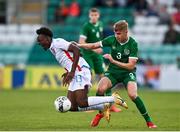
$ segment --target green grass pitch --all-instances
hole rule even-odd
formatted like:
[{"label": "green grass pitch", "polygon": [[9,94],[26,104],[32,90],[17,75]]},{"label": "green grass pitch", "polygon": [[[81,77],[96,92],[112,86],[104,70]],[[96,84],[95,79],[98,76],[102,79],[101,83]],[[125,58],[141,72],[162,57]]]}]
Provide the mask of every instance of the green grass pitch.
[{"label": "green grass pitch", "polygon": [[[9,130],[17,131],[22,130],[35,130],[42,131],[40,130],[61,131],[132,131],[147,131],[152,130],[147,128],[144,120],[139,113],[136,108],[134,104],[127,96],[126,90],[120,90],[121,96],[126,99],[129,107],[128,111],[127,109],[122,108],[123,111],[119,113],[111,113],[111,120],[109,124],[103,118],[99,125],[99,126],[95,128],[91,128],[89,125],[92,119],[97,112],[96,111],[91,113],[83,112],[75,112],[59,113],[55,111],[53,103],[56,98],[61,95],[66,95],[66,91],[58,90],[48,90],[44,91],[36,90],[32,91],[28,90],[12,90],[8,91],[0,90],[0,131]],[[158,128],[153,130],[163,131],[167,131],[172,130],[180,131],[180,102],[179,104],[180,96],[180,92],[162,92],[146,90],[140,90],[139,93],[140,96],[144,101],[149,112],[152,117],[153,121],[157,124]],[[91,91],[89,95],[95,95],[95,91]]]}]

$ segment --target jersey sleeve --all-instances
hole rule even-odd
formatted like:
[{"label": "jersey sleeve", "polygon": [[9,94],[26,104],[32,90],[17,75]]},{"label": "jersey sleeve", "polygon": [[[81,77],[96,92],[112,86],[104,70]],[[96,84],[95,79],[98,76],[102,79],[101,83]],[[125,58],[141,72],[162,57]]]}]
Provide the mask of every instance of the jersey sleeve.
[{"label": "jersey sleeve", "polygon": [[68,50],[69,46],[70,46],[71,42],[69,42],[61,38],[59,38],[55,40],[55,47],[58,48],[62,49],[63,50]]},{"label": "jersey sleeve", "polygon": [[138,45],[136,41],[134,41],[131,46],[131,50],[129,58],[139,59],[138,58]]},{"label": "jersey sleeve", "polygon": [[88,34],[88,27],[85,25],[83,25],[83,27],[80,32],[80,37],[87,38]]},{"label": "jersey sleeve", "polygon": [[111,36],[104,38],[101,42],[101,46],[104,47],[110,47],[111,46],[113,42],[112,41],[113,37]]}]

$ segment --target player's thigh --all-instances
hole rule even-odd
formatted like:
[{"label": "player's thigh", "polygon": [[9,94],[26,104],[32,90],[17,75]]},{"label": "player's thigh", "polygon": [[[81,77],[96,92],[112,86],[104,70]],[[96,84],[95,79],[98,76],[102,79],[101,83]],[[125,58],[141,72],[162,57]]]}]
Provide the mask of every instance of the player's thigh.
[{"label": "player's thigh", "polygon": [[136,74],[132,72],[133,73],[127,73],[125,77],[123,78],[123,82],[127,89],[129,97],[132,99],[135,99],[137,96],[137,87],[136,78]]},{"label": "player's thigh", "polygon": [[86,87],[83,89],[77,90],[75,91],[76,101],[79,107],[87,107],[88,105],[88,86],[84,86]]},{"label": "player's thigh", "polygon": [[75,92],[71,91],[68,90],[67,96],[71,103],[71,109],[69,110],[73,111],[77,111],[78,109],[78,105],[76,101],[76,97]]},{"label": "player's thigh", "polygon": [[97,90],[99,94],[104,95],[104,94],[106,90],[111,88],[112,86],[111,80],[107,77],[103,77],[103,79],[102,77],[98,84],[98,90]]},{"label": "player's thigh", "polygon": [[107,71],[104,73],[105,77],[106,77],[110,80],[111,84],[111,87],[114,87],[118,82],[119,84],[118,78],[120,77],[114,74],[109,71]]}]

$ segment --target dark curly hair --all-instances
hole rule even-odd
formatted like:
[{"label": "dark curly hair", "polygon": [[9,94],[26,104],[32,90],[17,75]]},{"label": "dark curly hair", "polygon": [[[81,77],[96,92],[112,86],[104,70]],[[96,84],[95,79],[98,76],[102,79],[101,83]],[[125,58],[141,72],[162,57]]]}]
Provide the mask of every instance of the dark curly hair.
[{"label": "dark curly hair", "polygon": [[41,28],[36,30],[36,32],[38,35],[42,34],[48,36],[52,38],[53,36],[53,34],[51,30],[46,27],[41,27]]}]

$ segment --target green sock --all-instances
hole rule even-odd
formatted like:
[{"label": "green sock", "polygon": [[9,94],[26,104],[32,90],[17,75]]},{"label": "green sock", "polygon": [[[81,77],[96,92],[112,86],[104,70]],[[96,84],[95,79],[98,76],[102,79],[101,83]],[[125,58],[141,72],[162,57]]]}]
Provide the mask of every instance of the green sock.
[{"label": "green sock", "polygon": [[111,89],[107,89],[109,90],[106,90],[106,96],[111,96],[112,94]]},{"label": "green sock", "polygon": [[147,111],[143,102],[140,98],[141,97],[136,97],[136,99],[132,101],[136,104],[136,106],[146,121],[147,122],[151,121],[151,120],[150,116],[149,116]]}]

